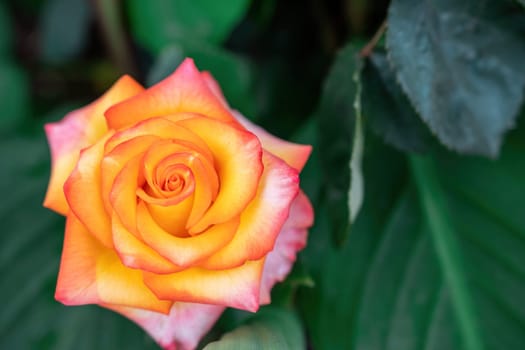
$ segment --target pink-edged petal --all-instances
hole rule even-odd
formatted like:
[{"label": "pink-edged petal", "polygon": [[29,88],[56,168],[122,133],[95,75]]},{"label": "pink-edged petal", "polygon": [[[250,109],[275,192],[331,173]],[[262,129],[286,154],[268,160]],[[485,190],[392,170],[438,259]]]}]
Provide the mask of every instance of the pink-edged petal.
[{"label": "pink-edged petal", "polygon": [[141,271],[127,268],[123,265],[115,252],[105,247],[94,238],[74,215],[70,213],[67,217],[65,239],[55,295],[56,299],[66,305],[102,304],[114,304],[141,308],[167,314],[173,302],[160,300],[144,285]]},{"label": "pink-edged petal", "polygon": [[260,297],[260,305],[270,304],[271,300],[270,294],[271,290],[276,283],[283,281],[290,272],[296,259],[296,253],[302,249],[303,249],[306,243],[308,229],[296,229],[288,228],[283,230],[277,240],[273,251],[268,254],[266,263],[263,272],[263,277],[261,282]]},{"label": "pink-edged petal", "polygon": [[261,284],[260,304],[263,305],[270,303],[270,292],[275,284],[283,281],[290,272],[295,261],[298,252],[302,250],[306,245],[306,240],[308,236],[308,229],[312,226],[314,217],[314,212],[309,200],[301,190],[292,204],[289,217],[284,224],[273,249],[266,257]]},{"label": "pink-edged petal", "polygon": [[224,105],[225,107],[229,108],[239,123],[245,128],[256,135],[259,139],[264,149],[285,160],[287,164],[300,171],[302,170],[308,159],[312,151],[312,147],[308,145],[303,145],[290,142],[281,139],[267,132],[267,131],[253,123],[236,110],[231,110],[226,100],[218,83],[209,72],[202,72],[202,76],[210,89]]},{"label": "pink-edged petal", "polygon": [[274,249],[267,255],[262,277],[260,293],[260,301],[261,305],[270,304],[270,292],[275,283],[283,281],[289,273],[296,259],[297,253],[305,247],[307,239],[308,228],[313,224],[313,209],[306,195],[301,191],[294,201],[290,210],[290,214],[289,218],[284,225],[275,243]]},{"label": "pink-edged petal", "polygon": [[103,115],[106,109],[113,105],[142,91],[143,87],[128,76],[123,76],[101,97],[89,105],[69,113],[61,121],[45,124],[45,130],[51,150],[52,168],[50,181],[43,205],[65,216],[69,210],[62,189],[64,183],[74,167],[78,159],[80,150],[94,143],[107,132],[106,122]]},{"label": "pink-edged petal", "polygon": [[200,266],[210,269],[222,269],[240,265],[246,261],[259,259],[272,250],[278,234],[289,215],[290,206],[299,191],[299,183],[298,174],[296,170],[288,166],[285,162],[268,152],[263,152],[264,171],[260,181],[258,191],[255,197],[241,214],[241,220],[236,234],[230,243],[209,258],[202,262]]},{"label": "pink-edged petal", "polygon": [[254,312],[259,308],[260,285],[264,263],[264,258],[254,261],[249,261],[240,266],[234,268],[214,271],[194,267],[176,273],[160,275],[144,272],[144,282],[155,294],[161,300],[174,300],[186,302],[194,302],[232,307]]},{"label": "pink-edged petal", "polygon": [[265,130],[250,121],[237,111],[233,111],[233,113],[239,123],[258,137],[264,149],[284,160],[289,165],[299,171],[301,171],[306,163],[312,151],[312,147],[308,145],[297,144],[283,140],[269,133]]},{"label": "pink-edged petal", "polygon": [[186,59],[172,75],[140,94],[128,100],[109,109],[106,113],[106,117],[108,124],[111,128],[120,129],[151,117],[160,116],[181,112],[195,112],[216,119],[224,121],[230,121],[234,119],[231,113],[222,103],[209,88],[191,59]]},{"label": "pink-edged petal", "polygon": [[286,221],[283,226],[283,228],[308,228],[312,226],[314,222],[314,213],[312,205],[310,201],[304,192],[300,190],[297,196],[294,200],[290,208],[290,213]]},{"label": "pink-edged petal", "polygon": [[203,304],[176,302],[178,303],[174,303],[168,315],[158,313],[140,309],[110,305],[102,305],[123,315],[133,321],[141,327],[165,350],[192,350],[196,348],[199,342],[203,337],[212,327],[226,308],[222,306]]},{"label": "pink-edged petal", "polygon": [[229,109],[230,109],[225,97],[224,96],[219,84],[214,78],[211,74],[211,73],[207,71],[202,71],[201,75],[203,79],[206,83],[209,88],[216,97],[220,100],[223,105]]}]

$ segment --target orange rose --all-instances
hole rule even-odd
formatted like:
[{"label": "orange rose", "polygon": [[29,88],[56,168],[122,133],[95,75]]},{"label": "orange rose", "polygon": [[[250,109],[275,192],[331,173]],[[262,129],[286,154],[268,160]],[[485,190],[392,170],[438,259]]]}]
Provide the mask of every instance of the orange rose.
[{"label": "orange rose", "polygon": [[198,71],[191,60],[187,58],[171,76],[147,90],[125,75],[105,94],[92,104],[68,114],[62,121],[45,125],[52,156],[52,173],[44,205],[67,217],[64,245],[55,298],[66,305],[97,304],[115,310],[139,324],[165,349],[194,348],[227,306],[253,311],[269,300],[270,288],[287,275],[298,251],[305,245],[307,230],[312,225],[313,211],[307,198],[299,189],[298,175],[310,153],[311,147],[287,142],[272,136],[229,108],[218,85],[208,73]]}]

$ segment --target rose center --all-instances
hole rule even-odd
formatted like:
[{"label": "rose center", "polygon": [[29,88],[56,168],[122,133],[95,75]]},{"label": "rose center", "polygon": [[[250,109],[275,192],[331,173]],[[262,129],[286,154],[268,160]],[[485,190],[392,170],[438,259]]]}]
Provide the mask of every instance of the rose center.
[{"label": "rose center", "polygon": [[164,194],[172,196],[177,194],[181,192],[185,189],[187,185],[191,185],[193,179],[193,175],[191,171],[187,166],[180,164],[176,164],[165,169],[164,169],[163,173],[157,181],[156,185]]}]

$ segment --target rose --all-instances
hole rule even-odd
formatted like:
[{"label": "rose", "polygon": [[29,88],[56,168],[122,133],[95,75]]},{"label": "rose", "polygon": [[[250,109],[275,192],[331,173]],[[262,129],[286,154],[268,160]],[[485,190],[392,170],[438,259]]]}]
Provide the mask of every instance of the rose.
[{"label": "rose", "polygon": [[64,304],[74,305],[94,303],[115,310],[139,324],[165,349],[194,348],[227,306],[253,311],[270,300],[270,288],[289,273],[297,252],[305,245],[307,230],[312,225],[313,211],[307,198],[299,189],[298,175],[310,153],[311,147],[286,142],[269,134],[229,108],[218,85],[208,72],[200,73],[188,58],[172,75],[149,89],[144,89],[130,77],[124,76],[107,92],[92,104],[68,114],[63,120],[45,126],[52,154],[52,173],[44,205],[67,217],[64,244],[55,297]]}]

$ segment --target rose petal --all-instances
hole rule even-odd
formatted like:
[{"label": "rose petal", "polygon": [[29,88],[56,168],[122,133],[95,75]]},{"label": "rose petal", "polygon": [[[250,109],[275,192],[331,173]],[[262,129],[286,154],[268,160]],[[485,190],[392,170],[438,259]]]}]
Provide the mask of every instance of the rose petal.
[{"label": "rose petal", "polygon": [[314,221],[314,211],[312,205],[310,201],[304,192],[300,190],[293,202],[290,208],[290,212],[289,216],[283,226],[283,228],[309,228],[313,225]]},{"label": "rose petal", "polygon": [[[159,140],[158,137],[150,135],[142,135],[122,142],[114,147],[113,147],[111,151],[104,156],[101,165],[102,189],[102,196],[105,208],[107,213],[111,213],[113,208],[109,198],[115,179],[122,169],[132,159],[142,154],[155,142]],[[115,136],[116,134],[106,142],[106,153],[108,148],[107,145]]]},{"label": "rose petal", "polygon": [[112,134],[108,133],[96,143],[92,146],[83,150],[76,166],[67,180],[64,185],[64,192],[70,208],[75,215],[89,231],[92,235],[98,239],[101,243],[110,248],[113,246],[111,235],[111,227],[109,218],[104,206],[101,189],[102,188],[100,167],[104,149],[104,143]]},{"label": "rose petal", "polygon": [[179,266],[187,267],[201,260],[206,258],[230,242],[234,235],[239,224],[237,217],[224,223],[213,225],[204,232],[196,236],[190,237],[177,237],[167,232],[151,217],[150,213],[146,207],[145,203],[139,203],[137,207],[137,228],[144,242],[146,243],[167,259]]},{"label": "rose petal", "polygon": [[140,326],[165,350],[192,350],[196,348],[200,340],[211,328],[223,312],[225,308],[222,306],[203,304],[177,302],[172,305],[169,315],[139,309],[109,305],[103,305],[121,314],[132,320]]},{"label": "rose petal", "polygon": [[136,214],[137,198],[136,191],[140,181],[140,168],[142,157],[140,154],[129,160],[127,164],[123,167],[116,177],[110,192],[109,199],[113,210],[119,218],[123,225],[132,233],[136,232]]},{"label": "rose petal", "polygon": [[106,133],[107,127],[103,114],[107,108],[114,104],[124,100],[144,90],[135,80],[128,76],[123,76],[100,98],[87,106],[69,113],[65,118],[58,122],[46,124],[45,129],[51,150],[52,166],[50,181],[44,202],[44,206],[66,216],[69,209],[62,189],[64,183],[77,162],[80,150],[94,143]]},{"label": "rose petal", "polygon": [[193,208],[194,197],[190,196],[179,203],[169,206],[159,205],[143,202],[145,201],[139,201],[146,204],[149,214],[160,227],[171,235],[186,238],[189,236],[186,229],[186,224],[191,212],[192,206]]},{"label": "rose petal", "polygon": [[94,303],[105,303],[136,307],[163,313],[168,313],[173,302],[160,300],[143,284],[142,273],[138,270],[130,269],[124,266],[114,251],[106,248],[96,240],[73,214],[69,214],[67,218],[64,244],[55,297],[59,301],[67,305],[80,305]]},{"label": "rose petal", "polygon": [[284,160],[287,164],[296,169],[300,172],[306,163],[311,153],[312,149],[311,145],[303,145],[290,142],[281,139],[269,133],[259,126],[250,121],[237,111],[232,111],[237,120],[248,130],[256,135],[259,139],[264,149]]},{"label": "rose petal", "polygon": [[199,268],[190,268],[180,272],[172,274],[160,275],[144,272],[144,282],[160,299],[223,305],[254,312],[259,308],[260,281],[265,258],[255,261],[250,261],[241,266],[231,269],[212,271]]},{"label": "rose petal", "polygon": [[312,150],[312,146],[297,144],[283,140],[267,132],[267,131],[253,123],[239,112],[230,108],[223,94],[219,84],[217,82],[209,72],[202,72],[201,74],[210,89],[215,95],[222,102],[225,107],[229,108],[238,122],[245,128],[256,135],[259,139],[264,149],[270,152],[284,160],[291,166],[299,171],[301,171],[306,163]]},{"label": "rose petal", "polygon": [[113,214],[112,219],[112,230],[115,249],[121,260],[124,265],[131,268],[140,269],[160,274],[177,272],[183,269],[182,267],[174,265],[174,264],[160,255],[160,254],[144,243],[138,238],[124,227],[117,215]]},{"label": "rose petal", "polygon": [[290,212],[289,218],[284,225],[275,243],[274,249],[267,255],[262,277],[260,293],[260,302],[262,305],[270,303],[270,292],[275,283],[283,281],[289,273],[296,259],[297,253],[305,247],[307,238],[308,229],[313,223],[313,209],[308,199],[301,190],[293,203]]},{"label": "rose petal", "polygon": [[212,269],[229,268],[240,265],[246,261],[259,259],[273,249],[275,240],[288,216],[290,205],[298,193],[299,187],[298,174],[296,170],[288,166],[285,162],[269,153],[264,151],[263,155],[264,171],[259,184],[258,192],[254,199],[242,213],[240,225],[234,238],[229,244],[205,261],[199,265],[205,268]]},{"label": "rose petal", "polygon": [[191,59],[186,59],[172,75],[140,94],[124,102],[111,107],[105,114],[109,127],[119,129],[149,118],[180,112],[193,112],[205,115],[219,120],[230,121],[234,119],[229,110],[222,104],[208,87]]},{"label": "rose petal", "polygon": [[209,88],[214,94],[221,102],[224,106],[230,109],[229,105],[225,98],[221,88],[217,81],[215,79],[211,74],[211,73],[207,71],[202,71],[201,75],[204,81],[205,81]]},{"label": "rose petal", "polygon": [[190,143],[205,155],[211,158],[212,154],[208,148],[206,142],[201,139],[192,131],[177,124],[178,121],[200,117],[198,114],[190,113],[179,113],[165,117],[153,118],[140,122],[132,127],[117,132],[106,144],[106,153],[110,152],[118,145],[128,140],[141,136],[156,136],[162,139],[173,140],[183,140]]},{"label": "rose petal", "polygon": [[[167,140],[157,143],[151,147],[145,155],[144,161],[146,181],[150,184],[156,181],[154,179],[162,164],[168,164],[177,163],[186,165],[191,170],[193,183],[191,189],[194,196],[193,206],[186,222],[179,219],[180,223],[184,229],[192,226],[201,218],[217,195],[219,188],[219,180],[214,166],[213,155],[206,152],[188,141],[179,139],[177,140]],[[171,204],[176,204],[171,200],[166,200],[164,205]],[[162,195],[162,191],[158,191],[154,187],[151,191]],[[173,162],[169,162],[170,158]]]}]

